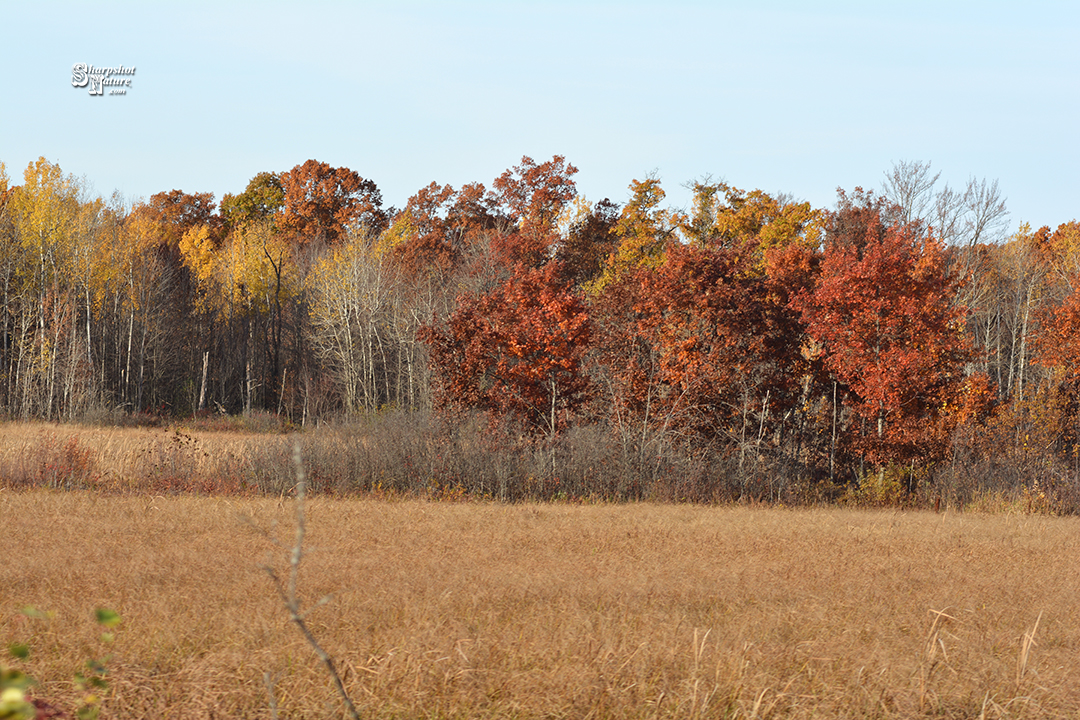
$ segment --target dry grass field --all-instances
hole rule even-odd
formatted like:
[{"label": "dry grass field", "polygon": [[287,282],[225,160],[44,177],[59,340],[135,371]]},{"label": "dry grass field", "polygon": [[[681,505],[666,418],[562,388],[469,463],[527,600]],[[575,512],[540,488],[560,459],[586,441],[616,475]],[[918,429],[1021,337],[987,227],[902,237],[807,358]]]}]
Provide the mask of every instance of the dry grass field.
[{"label": "dry grass field", "polygon": [[[202,489],[230,493],[240,490],[227,479],[241,475],[251,476],[250,465],[257,448],[265,448],[276,441],[281,447],[281,461],[286,459],[287,438],[264,435],[222,432],[197,433],[178,428],[118,428],[63,425],[39,423],[0,423],[0,486],[15,487],[88,488],[113,493],[194,490]],[[287,470],[288,463],[279,462]]]},{"label": "dry grass field", "polygon": [[[313,630],[340,665],[347,688],[364,718],[574,718],[821,717],[1080,718],[1080,519],[1037,516],[728,508],[676,505],[556,505],[387,501],[315,497],[307,505],[308,535],[299,585],[308,607],[331,592],[333,598],[307,615]],[[289,500],[0,490],[3,560],[0,565],[0,642],[29,641],[33,654],[20,665],[42,682],[36,694],[69,708],[78,703],[71,679],[87,658],[110,654],[110,687],[103,701],[103,718],[270,718],[269,674],[280,718],[340,718],[345,713],[326,673],[288,618],[262,565],[287,570],[286,547],[293,540],[293,507]],[[102,646],[92,614],[101,605],[123,615],[114,644]],[[17,611],[27,605],[56,613],[51,620],[26,618]]]}]

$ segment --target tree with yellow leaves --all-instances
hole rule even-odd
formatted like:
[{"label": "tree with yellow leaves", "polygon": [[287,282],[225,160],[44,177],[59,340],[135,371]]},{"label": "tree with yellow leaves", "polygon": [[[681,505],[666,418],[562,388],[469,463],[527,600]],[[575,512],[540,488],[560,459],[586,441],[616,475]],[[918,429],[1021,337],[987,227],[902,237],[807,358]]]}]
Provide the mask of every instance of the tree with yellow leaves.
[{"label": "tree with yellow leaves", "polygon": [[179,241],[180,253],[196,284],[196,308],[230,340],[230,346],[240,351],[239,356],[223,353],[219,359],[219,374],[222,384],[240,384],[240,396],[245,413],[251,410],[255,391],[260,387],[267,403],[272,404],[275,393],[280,392],[283,315],[283,304],[300,291],[300,282],[293,265],[293,248],[286,238],[275,232],[271,223],[265,220],[247,223],[232,231],[220,246],[214,243],[209,226],[202,225],[190,228]]},{"label": "tree with yellow leaves", "polygon": [[676,232],[685,219],[682,214],[660,206],[666,195],[658,178],[651,176],[642,181],[633,180],[630,186],[632,199],[623,207],[613,232],[618,237],[618,244],[599,276],[587,287],[590,294],[598,294],[608,285],[619,279],[624,273],[641,267],[656,268],[663,263],[667,243],[676,238]]},{"label": "tree with yellow leaves", "polygon": [[811,250],[817,250],[823,242],[826,218],[824,211],[812,208],[808,202],[795,202],[784,196],[773,196],[760,190],[744,191],[722,182],[713,182],[707,178],[690,184],[693,194],[693,213],[683,222],[682,230],[688,241],[701,246],[720,248],[744,247],[748,242],[756,246],[757,268],[763,271],[765,255],[770,249],[781,248],[794,243]]},{"label": "tree with yellow leaves", "polygon": [[64,387],[71,388],[63,374],[65,369],[72,371],[70,361],[85,356],[78,348],[79,338],[76,332],[78,292],[71,271],[75,258],[83,248],[78,247],[79,185],[75,178],[64,175],[60,167],[41,157],[26,168],[23,186],[15,188],[8,202],[11,222],[12,270],[5,293],[9,311],[15,314],[13,341],[16,349],[14,410],[23,416],[35,415],[58,417],[73,410],[65,401]]}]

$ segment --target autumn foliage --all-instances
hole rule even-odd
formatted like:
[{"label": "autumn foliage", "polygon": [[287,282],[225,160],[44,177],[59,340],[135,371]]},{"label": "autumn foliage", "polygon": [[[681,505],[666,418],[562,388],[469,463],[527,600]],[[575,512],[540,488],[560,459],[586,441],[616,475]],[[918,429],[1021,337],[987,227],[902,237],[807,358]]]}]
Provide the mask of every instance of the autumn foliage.
[{"label": "autumn foliage", "polygon": [[293,234],[303,242],[311,238],[323,239],[330,244],[336,244],[350,228],[377,233],[385,227],[386,219],[382,207],[381,194],[373,181],[367,180],[348,168],[334,168],[323,162],[310,160],[281,175],[280,181],[283,197],[278,221],[282,230]]},{"label": "autumn foliage", "polygon": [[796,298],[795,305],[801,310],[809,338],[821,345],[825,367],[844,388],[860,423],[855,442],[869,461],[875,464],[939,458],[944,451],[943,439],[930,432],[943,408],[956,392],[968,350],[960,331],[963,310],[953,304],[956,286],[946,269],[944,247],[935,239],[919,235],[910,227],[888,226],[871,221],[860,239],[857,235],[829,244],[824,253],[815,289]]},{"label": "autumn foliage", "polygon": [[463,296],[444,328],[429,326],[421,329],[421,337],[428,342],[435,370],[438,402],[459,406],[479,408],[498,414],[509,414],[523,420],[531,430],[551,435],[567,427],[589,396],[590,382],[584,371],[584,357],[589,347],[591,330],[588,310],[582,298],[559,280],[560,272],[557,262],[540,269],[518,266],[512,276],[486,294]]},{"label": "autumn foliage", "polygon": [[[235,196],[172,189],[133,205],[86,198],[79,181],[41,158],[14,184],[0,165],[0,412],[10,418],[172,417],[266,413],[298,428],[330,418],[380,417],[388,412],[454,418],[450,428],[501,427],[475,441],[442,438],[450,446],[516,459],[518,471],[551,491],[611,497],[793,501],[845,497],[861,502],[966,501],[993,476],[1013,490],[1052,487],[1053,507],[1066,507],[1080,472],[1080,224],[997,233],[1005,210],[995,185],[973,182],[962,196],[945,190],[934,197],[924,164],[900,164],[886,179],[885,192],[840,191],[833,209],[704,177],[689,183],[690,207],[671,208],[659,176],[631,180],[621,202],[588,200],[577,190],[575,166],[557,154],[541,162],[527,156],[488,183],[428,183],[398,210],[385,208],[378,185],[351,169],[312,159],[288,169],[261,171]],[[528,463],[542,451],[540,470]]]},{"label": "autumn foliage", "polygon": [[667,251],[664,263],[656,271],[639,274],[640,291],[636,306],[638,331],[650,342],[658,363],[653,381],[660,389],[653,412],[668,413],[674,426],[689,431],[702,440],[721,439],[733,444],[745,442],[748,432],[756,436],[772,425],[770,419],[782,418],[796,400],[800,369],[798,317],[773,294],[769,277],[756,272],[752,246],[747,245],[731,248],[696,248],[673,244]]}]

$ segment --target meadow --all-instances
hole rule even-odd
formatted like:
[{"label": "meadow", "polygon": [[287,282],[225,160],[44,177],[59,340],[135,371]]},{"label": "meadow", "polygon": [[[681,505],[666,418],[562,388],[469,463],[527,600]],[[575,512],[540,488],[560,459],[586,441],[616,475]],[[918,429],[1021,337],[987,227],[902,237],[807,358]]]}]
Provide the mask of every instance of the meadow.
[{"label": "meadow", "polygon": [[[307,538],[298,582],[312,630],[338,664],[347,690],[364,718],[902,718],[1080,718],[1080,519],[1016,513],[908,512],[835,508],[796,509],[651,503],[601,504],[438,502],[422,499],[315,496],[306,502]],[[65,708],[79,703],[71,679],[88,657],[108,657],[110,687],[101,700],[103,718],[261,718],[278,717],[339,718],[345,713],[326,673],[291,622],[264,568],[286,573],[295,517],[289,497],[0,489],[4,560],[0,564],[0,642],[29,642],[32,654],[20,666],[42,682],[35,693]],[[92,616],[96,607],[112,607],[124,620],[105,646]],[[29,618],[18,611],[26,605],[52,613],[51,619]]]}]

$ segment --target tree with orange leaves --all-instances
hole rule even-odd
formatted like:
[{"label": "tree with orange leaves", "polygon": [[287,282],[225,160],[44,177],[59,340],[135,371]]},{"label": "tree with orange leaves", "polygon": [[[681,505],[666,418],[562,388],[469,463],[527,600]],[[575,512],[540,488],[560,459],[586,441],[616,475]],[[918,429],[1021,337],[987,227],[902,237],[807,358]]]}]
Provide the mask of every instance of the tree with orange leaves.
[{"label": "tree with orange leaves", "polygon": [[149,220],[155,222],[162,232],[160,242],[161,248],[171,251],[174,257],[180,241],[184,234],[195,227],[205,226],[215,242],[220,240],[220,219],[214,212],[216,206],[212,193],[186,193],[175,189],[171,191],[157,193],[151,196],[147,204],[137,206],[133,211],[134,215],[144,216]]},{"label": "tree with orange leaves", "polygon": [[334,168],[324,162],[310,160],[281,175],[280,183],[284,196],[278,219],[280,230],[294,234],[302,244],[318,238],[330,244],[336,244],[350,228],[378,233],[386,226],[386,217],[382,207],[381,193],[373,181],[365,179],[349,168]]},{"label": "tree with orange leaves", "polygon": [[550,232],[558,218],[562,208],[576,193],[576,186],[572,178],[579,170],[567,162],[563,156],[555,155],[551,160],[538,165],[531,157],[524,156],[518,166],[507,170],[494,181],[495,196],[517,221],[521,230],[527,234],[545,235]]},{"label": "tree with orange leaves", "polygon": [[522,419],[531,430],[551,437],[564,428],[589,396],[589,381],[582,366],[591,336],[589,313],[581,297],[560,281],[560,269],[555,261],[540,269],[517,266],[513,275],[486,294],[468,294],[459,298],[458,306],[444,327],[424,326],[420,335],[428,345],[435,377],[437,402],[444,406],[470,407]]},{"label": "tree with orange leaves", "polygon": [[1052,370],[1054,383],[1061,395],[1065,396],[1067,404],[1073,413],[1080,413],[1080,274],[1070,278],[1072,289],[1060,305],[1042,312],[1040,317],[1042,330],[1035,343],[1037,356],[1042,365]]},{"label": "tree with orange leaves", "polygon": [[962,364],[969,355],[961,330],[962,310],[952,304],[957,284],[947,269],[945,249],[938,240],[921,235],[916,227],[882,224],[878,208],[863,204],[833,226],[841,228],[825,251],[816,287],[796,298],[794,305],[801,310],[809,335],[822,346],[825,367],[847,391],[848,403],[861,422],[853,443],[864,458],[880,468],[890,462],[932,459],[945,450],[941,433],[932,432],[947,398],[951,397],[962,378]]},{"label": "tree with orange leaves", "polygon": [[506,171],[494,181],[494,198],[517,224],[518,232],[503,235],[496,238],[495,251],[505,265],[520,262],[532,267],[538,267],[549,260],[555,225],[563,208],[576,194],[576,185],[571,177],[579,171],[562,156],[555,155],[552,160],[538,165],[531,157],[524,156],[519,165]]},{"label": "tree with orange leaves", "polygon": [[760,445],[796,405],[805,364],[799,351],[802,337],[798,314],[787,306],[787,289],[769,274],[757,272],[756,242],[750,241],[727,248],[690,247],[672,243],[659,269],[639,271],[639,288],[635,306],[637,331],[653,349],[655,360],[653,413],[689,437],[737,449],[742,459],[752,445]]},{"label": "tree with orange leaves", "polygon": [[395,265],[409,278],[416,279],[432,275],[445,277],[463,265],[472,247],[479,243],[482,236],[496,226],[497,222],[493,207],[493,200],[486,198],[484,186],[479,183],[468,184],[455,192],[452,186],[432,182],[409,199],[404,210],[397,215],[388,229],[379,239],[380,252],[388,252]]}]

